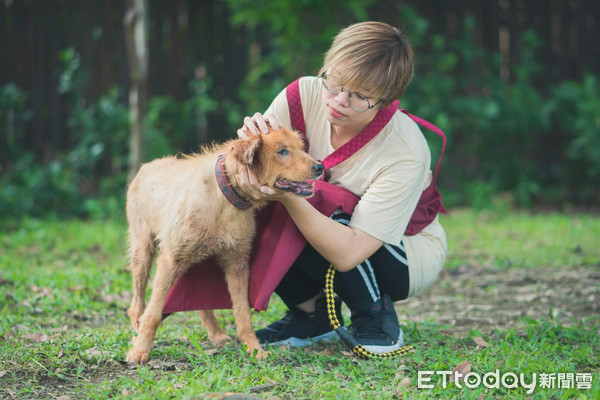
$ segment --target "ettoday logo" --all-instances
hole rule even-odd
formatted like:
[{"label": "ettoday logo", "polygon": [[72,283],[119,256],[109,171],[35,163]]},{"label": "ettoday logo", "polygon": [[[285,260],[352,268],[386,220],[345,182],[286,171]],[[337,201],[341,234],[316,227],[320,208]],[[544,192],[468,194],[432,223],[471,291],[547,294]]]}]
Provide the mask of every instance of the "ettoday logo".
[{"label": "ettoday logo", "polygon": [[487,388],[504,388],[508,389],[525,388],[527,394],[531,394],[536,388],[561,389],[565,389],[574,388],[587,390],[591,389],[592,377],[592,373],[532,373],[529,377],[522,373],[507,372],[501,374],[500,370],[496,368],[493,372],[489,372],[482,375],[476,372],[469,372],[464,374],[459,371],[418,371],[418,376],[417,387],[420,389],[432,389],[437,385],[433,382],[432,375],[438,375],[442,377],[441,385],[445,389],[451,381],[459,388],[465,387],[473,389],[477,388],[483,385]]}]

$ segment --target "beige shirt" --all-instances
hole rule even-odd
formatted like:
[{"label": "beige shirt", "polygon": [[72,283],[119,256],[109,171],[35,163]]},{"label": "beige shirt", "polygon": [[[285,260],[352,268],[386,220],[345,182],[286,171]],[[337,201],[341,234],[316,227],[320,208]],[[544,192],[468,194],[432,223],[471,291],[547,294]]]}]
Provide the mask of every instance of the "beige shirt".
[{"label": "beige shirt", "polygon": [[[426,140],[416,123],[402,112],[397,111],[388,124],[371,141],[349,158],[329,170],[328,182],[349,190],[360,198],[351,218],[350,225],[386,243],[397,245],[403,240],[408,260],[410,281],[409,296],[414,295],[429,285],[442,268],[446,256],[447,248],[445,233],[437,218],[419,234],[405,237],[404,233],[422,192],[431,183],[430,153]],[[299,87],[309,144],[309,153],[317,159],[323,160],[334,151],[331,141],[331,125],[327,120],[321,100],[321,78],[305,77],[300,80]],[[275,99],[267,111],[274,114],[281,126],[291,127],[285,89]]]}]

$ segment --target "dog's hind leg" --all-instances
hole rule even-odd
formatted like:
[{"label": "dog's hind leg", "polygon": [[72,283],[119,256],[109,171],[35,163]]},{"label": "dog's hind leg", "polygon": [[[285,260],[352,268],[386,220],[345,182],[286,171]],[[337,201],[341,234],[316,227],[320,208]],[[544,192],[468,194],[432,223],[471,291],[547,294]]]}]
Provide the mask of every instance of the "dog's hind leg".
[{"label": "dog's hind leg", "polygon": [[139,319],[143,313],[145,308],[145,293],[155,251],[155,247],[151,233],[148,229],[136,234],[130,227],[131,257],[130,266],[133,284],[133,295],[131,304],[128,310],[128,314],[133,329],[137,332],[139,325]]},{"label": "dog's hind leg", "polygon": [[134,344],[128,353],[126,359],[127,363],[146,363],[155,337],[156,332],[162,320],[162,313],[164,304],[167,296],[175,281],[188,267],[190,263],[175,262],[167,255],[170,254],[166,251],[157,258],[157,270],[154,280],[152,292],[150,300],[144,312],[140,318],[138,335],[135,339]]},{"label": "dog's hind leg", "polygon": [[247,350],[250,355],[256,355],[256,359],[262,359],[268,357],[268,352],[264,351],[259,343],[252,325],[248,295],[249,289],[249,267],[247,257],[237,257],[230,255],[224,255],[219,258],[220,264],[224,267],[226,280],[232,301],[237,331],[237,336],[239,340],[247,346]]},{"label": "dog's hind leg", "polygon": [[218,322],[213,311],[211,310],[201,310],[199,311],[203,324],[207,330],[209,339],[212,343],[217,344],[231,339],[221,327]]}]

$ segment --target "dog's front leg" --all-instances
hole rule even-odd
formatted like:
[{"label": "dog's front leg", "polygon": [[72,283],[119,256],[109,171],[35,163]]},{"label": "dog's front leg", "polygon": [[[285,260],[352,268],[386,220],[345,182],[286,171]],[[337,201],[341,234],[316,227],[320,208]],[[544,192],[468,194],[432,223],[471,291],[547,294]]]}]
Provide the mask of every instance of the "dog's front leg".
[{"label": "dog's front leg", "polygon": [[239,340],[247,346],[247,350],[250,355],[256,355],[256,359],[265,359],[269,353],[262,349],[259,343],[252,325],[248,296],[249,288],[249,270],[248,257],[245,256],[241,258],[237,257],[221,257],[221,262],[225,269],[226,280],[232,301],[237,330],[237,336]]},{"label": "dog's front leg", "polygon": [[163,253],[157,260],[157,270],[153,285],[151,297],[147,307],[140,318],[139,329],[137,338],[135,338],[133,346],[128,353],[126,359],[128,363],[144,364],[148,361],[149,353],[155,337],[156,332],[162,320],[162,314],[164,303],[169,292],[178,276],[186,270],[172,261],[168,254]]}]

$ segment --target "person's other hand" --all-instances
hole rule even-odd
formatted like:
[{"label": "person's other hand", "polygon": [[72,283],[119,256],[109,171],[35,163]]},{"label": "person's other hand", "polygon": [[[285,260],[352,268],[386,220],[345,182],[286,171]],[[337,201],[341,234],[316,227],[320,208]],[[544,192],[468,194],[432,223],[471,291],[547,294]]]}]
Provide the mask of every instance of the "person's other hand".
[{"label": "person's other hand", "polygon": [[288,193],[283,191],[277,190],[265,185],[262,185],[252,171],[250,171],[248,167],[242,165],[238,165],[238,171],[236,175],[236,179],[241,189],[255,200],[264,201],[279,201],[284,199]]}]

